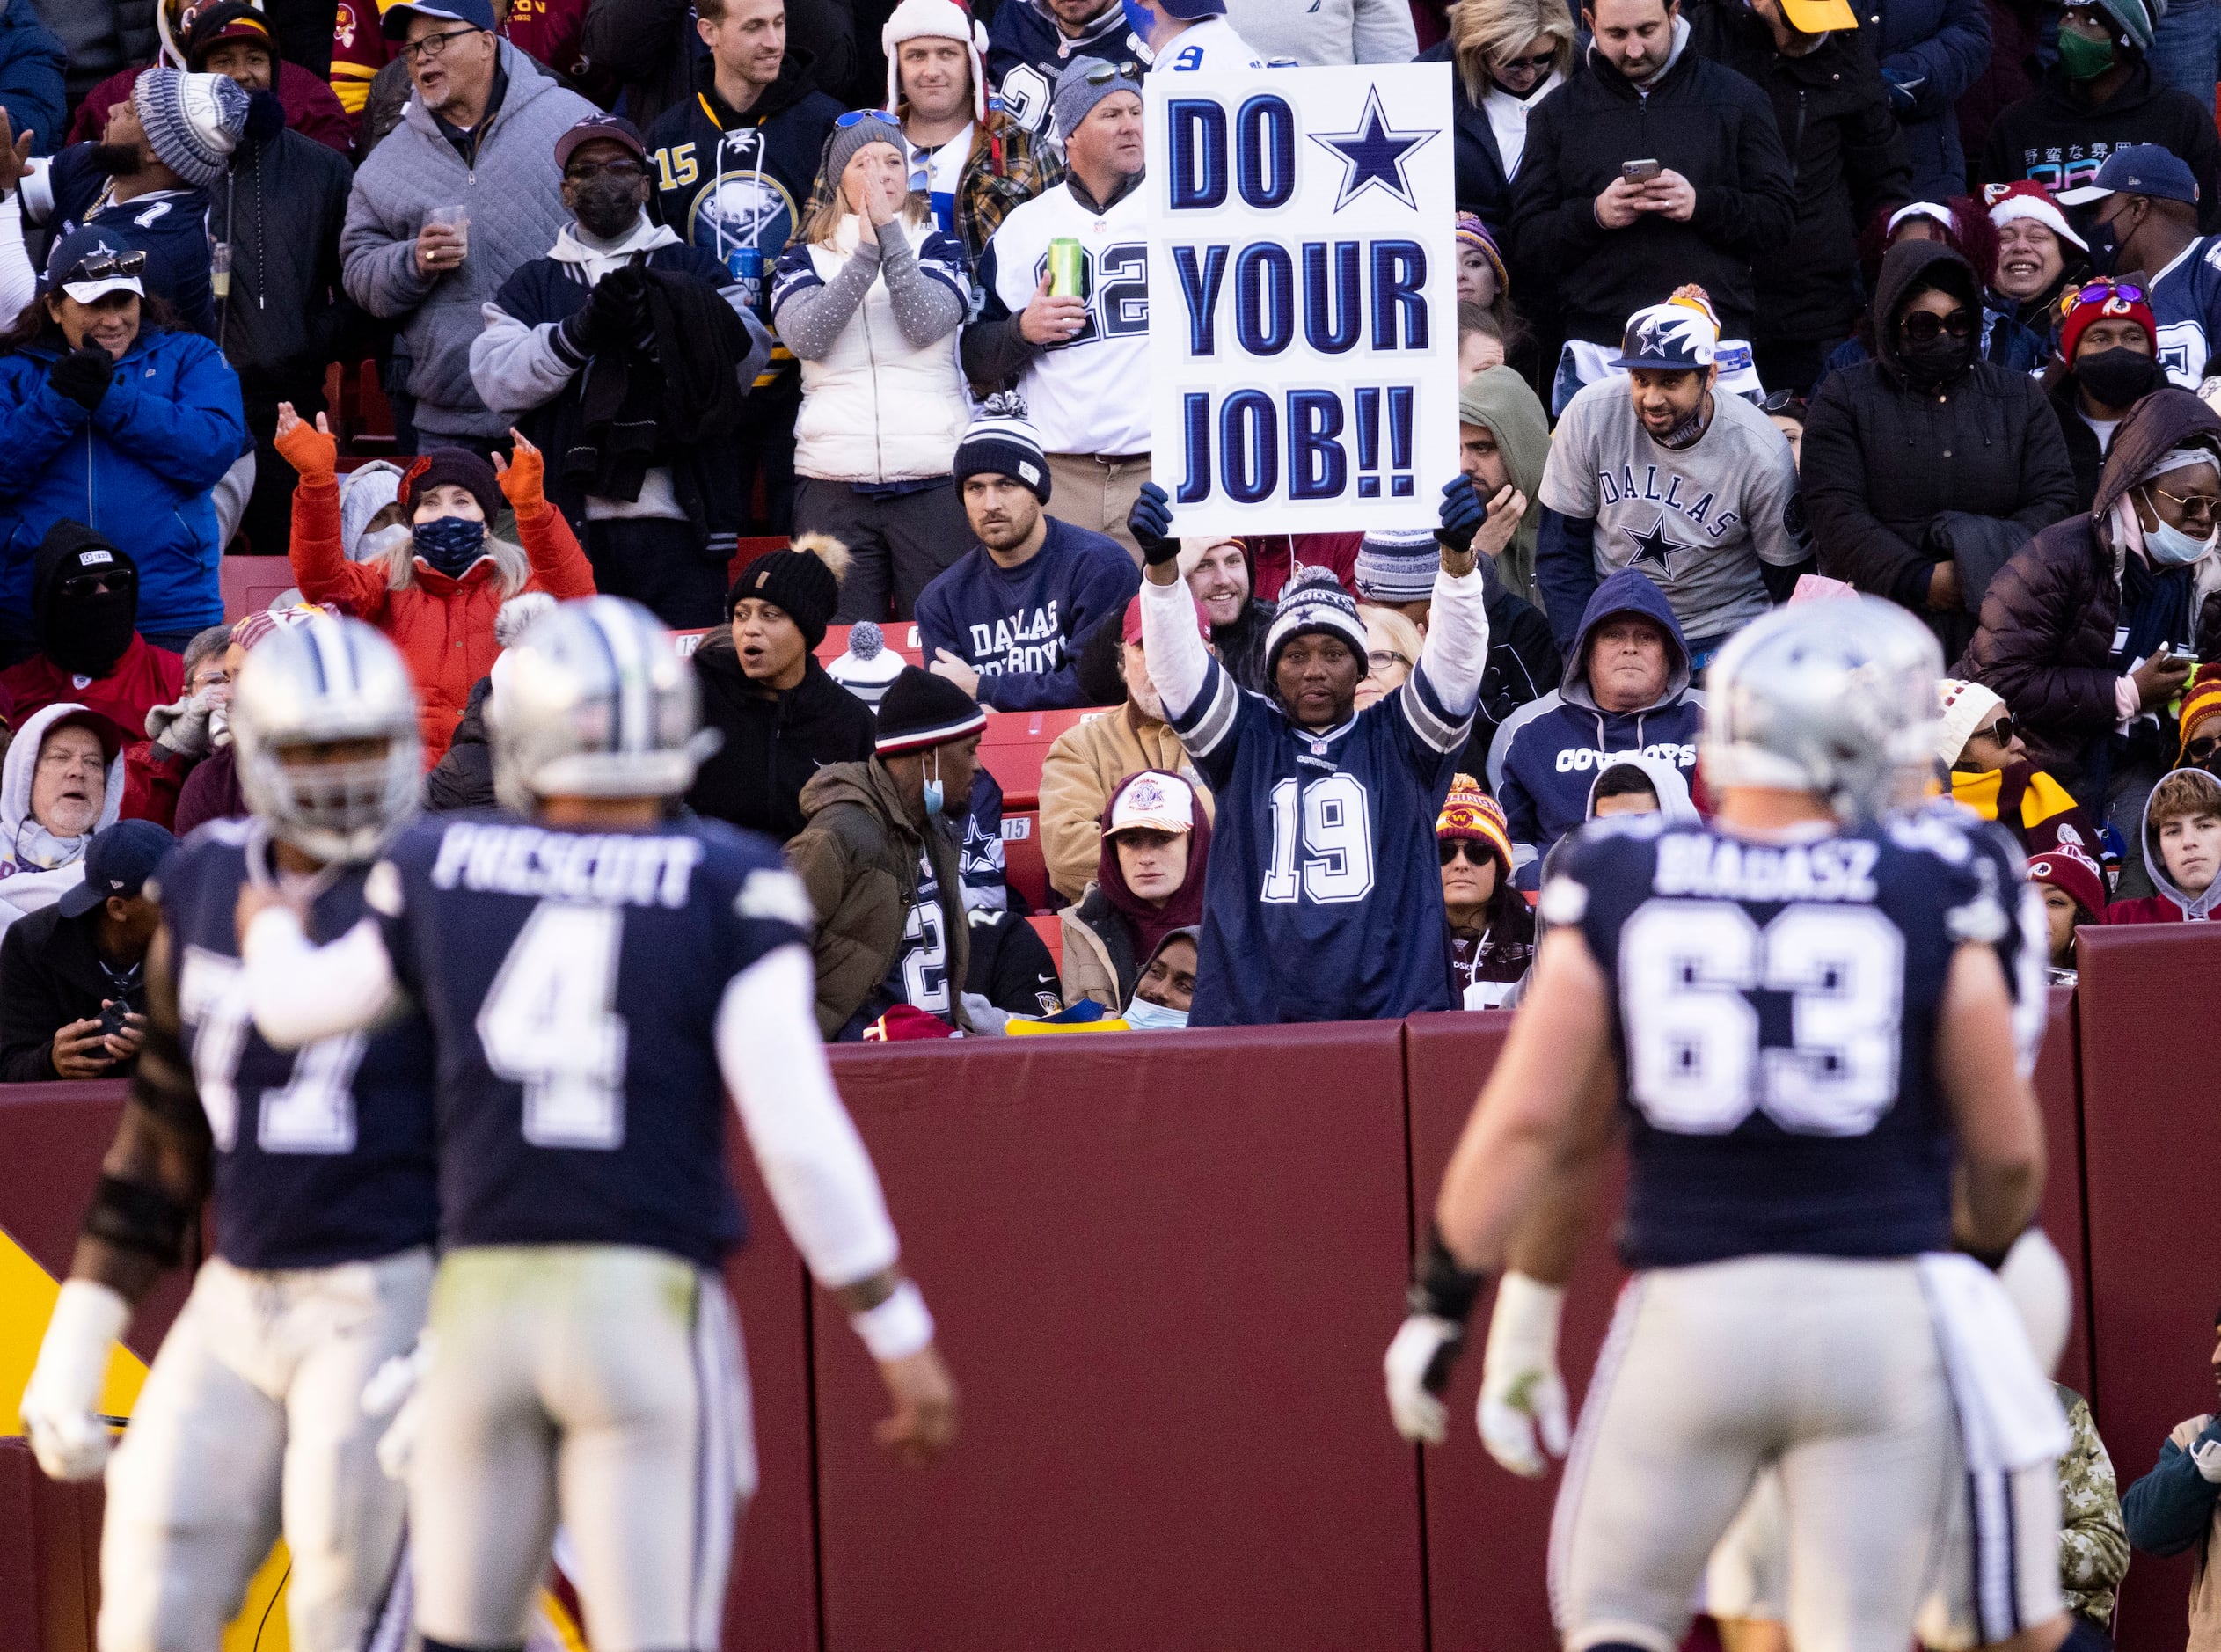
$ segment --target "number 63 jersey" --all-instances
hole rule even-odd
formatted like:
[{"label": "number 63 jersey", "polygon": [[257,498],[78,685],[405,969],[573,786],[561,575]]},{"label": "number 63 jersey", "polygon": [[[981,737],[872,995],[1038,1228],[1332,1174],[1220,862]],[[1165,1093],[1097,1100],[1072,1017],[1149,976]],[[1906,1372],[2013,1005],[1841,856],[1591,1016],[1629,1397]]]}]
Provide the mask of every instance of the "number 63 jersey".
[{"label": "number 63 jersey", "polygon": [[562,831],[489,813],[447,815],[408,828],[371,873],[364,889],[398,981],[424,1007],[436,1048],[442,1228],[448,1245],[607,1244],[653,1247],[712,1268],[743,1236],[742,1217],[725,1167],[725,1089],[716,1052],[716,1023],[729,982],[780,946],[807,943],[808,898],[771,842],[697,819],[638,831]]},{"label": "number 63 jersey", "polygon": [[1578,925],[1609,981],[1629,1127],[1630,1179],[1620,1249],[1630,1268],[1682,1266],[1765,1253],[1885,1258],[1950,1248],[1953,1140],[1934,1062],[1935,1037],[1951,957],[1963,940],[2001,946],[2016,929],[2000,899],[1996,860],[1956,822],[1929,816],[1791,844],[1752,842],[1704,825],[1668,828],[1654,815],[1590,826],[1543,895],[1542,912],[1552,924]]}]

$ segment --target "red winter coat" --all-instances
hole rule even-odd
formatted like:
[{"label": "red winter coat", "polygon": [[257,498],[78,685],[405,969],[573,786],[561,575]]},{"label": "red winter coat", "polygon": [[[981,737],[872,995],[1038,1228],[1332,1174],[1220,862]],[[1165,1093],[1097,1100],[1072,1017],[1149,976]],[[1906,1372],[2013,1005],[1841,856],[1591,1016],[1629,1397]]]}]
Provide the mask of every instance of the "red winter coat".
[{"label": "red winter coat", "polygon": [[0,672],[0,689],[13,701],[15,717],[19,720],[48,705],[63,702],[80,704],[113,721],[132,742],[143,737],[148,711],[179,699],[183,691],[183,661],[179,654],[153,646],[136,635],[109,676],[97,679],[75,676],[40,654]]},{"label": "red winter coat", "polygon": [[[285,111],[287,128],[350,157],[354,142],[354,121],[329,84],[297,64],[280,59],[274,89]],[[128,99],[140,75],[145,72],[144,66],[121,70],[93,87],[80,103],[65,137],[67,143],[100,140],[112,105]]]},{"label": "red winter coat", "polygon": [[[504,597],[491,559],[483,559],[457,580],[416,563],[414,584],[401,590],[389,588],[384,562],[351,562],[343,552],[338,482],[303,479],[294,493],[290,559],[303,595],[310,603],[330,603],[382,630],[401,652],[415,680],[426,767],[442,757],[465,708],[471,686],[489,672],[500,651],[494,638],[494,621]],[[561,600],[595,595],[592,570],[562,514],[541,501],[536,511],[518,513],[518,533],[534,573],[522,589],[546,592]]]}]

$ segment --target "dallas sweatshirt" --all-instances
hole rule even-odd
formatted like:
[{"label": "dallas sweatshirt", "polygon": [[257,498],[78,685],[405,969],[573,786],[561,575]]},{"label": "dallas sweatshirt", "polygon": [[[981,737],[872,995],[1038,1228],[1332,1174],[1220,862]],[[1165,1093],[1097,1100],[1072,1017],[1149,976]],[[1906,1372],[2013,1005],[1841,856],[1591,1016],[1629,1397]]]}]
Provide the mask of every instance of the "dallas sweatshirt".
[{"label": "dallas sweatshirt", "polygon": [[945,648],[980,673],[977,698],[983,705],[1004,711],[1073,707],[1087,703],[1078,683],[1078,663],[1083,647],[1102,625],[1118,623],[1139,585],[1139,570],[1121,546],[1106,537],[1049,516],[1041,551],[1016,568],[1002,569],[978,545],[925,586],[916,604],[916,617],[923,657],[929,666]]}]

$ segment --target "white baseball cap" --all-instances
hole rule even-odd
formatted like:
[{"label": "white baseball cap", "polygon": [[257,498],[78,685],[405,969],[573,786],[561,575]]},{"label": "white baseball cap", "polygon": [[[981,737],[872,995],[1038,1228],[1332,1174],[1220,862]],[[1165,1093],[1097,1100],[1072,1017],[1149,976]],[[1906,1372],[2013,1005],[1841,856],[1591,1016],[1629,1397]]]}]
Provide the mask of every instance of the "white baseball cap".
[{"label": "white baseball cap", "polygon": [[1129,778],[1121,786],[1112,805],[1108,834],[1114,836],[1129,830],[1144,829],[1175,834],[1190,833],[1194,828],[1194,795],[1192,788],[1179,778],[1155,771],[1143,771]]}]

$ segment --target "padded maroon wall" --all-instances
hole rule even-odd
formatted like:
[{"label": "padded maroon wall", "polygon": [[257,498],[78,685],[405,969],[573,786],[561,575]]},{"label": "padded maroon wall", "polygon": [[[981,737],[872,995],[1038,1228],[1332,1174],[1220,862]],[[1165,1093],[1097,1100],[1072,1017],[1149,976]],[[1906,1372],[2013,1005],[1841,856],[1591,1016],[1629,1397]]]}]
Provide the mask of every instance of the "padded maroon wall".
[{"label": "padded maroon wall", "polygon": [[1422,1646],[1416,1466],[1386,1418],[1378,1362],[1399,1319],[1408,1252],[1400,1025],[1387,1023],[1186,1034],[1101,1034],[858,1053],[838,1063],[840,1085],[881,1171],[906,1253],[934,1310],[963,1400],[963,1435],[948,1461],[924,1475],[894,1467],[871,1442],[884,1401],[868,1360],[830,1313],[815,1321],[822,1565],[828,1652],[939,1647],[1224,1652],[1233,1647],[1395,1652]]}]

